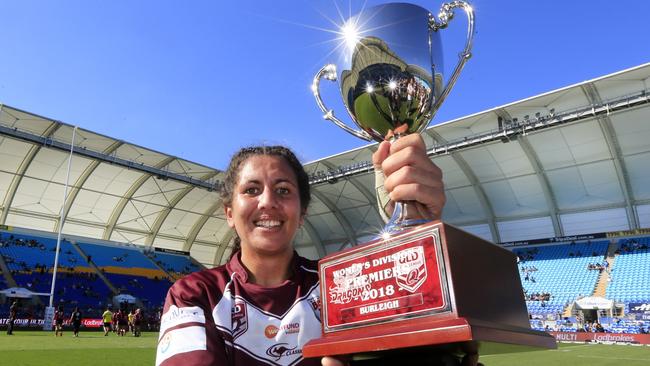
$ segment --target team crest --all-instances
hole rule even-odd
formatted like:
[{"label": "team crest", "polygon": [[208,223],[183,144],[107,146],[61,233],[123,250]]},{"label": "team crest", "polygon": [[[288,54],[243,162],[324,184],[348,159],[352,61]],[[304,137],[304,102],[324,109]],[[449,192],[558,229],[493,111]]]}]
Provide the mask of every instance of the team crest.
[{"label": "team crest", "polygon": [[320,323],[321,319],[321,304],[320,297],[312,294],[308,299],[308,301],[313,312],[315,316],[319,321]]},{"label": "team crest", "polygon": [[396,275],[396,281],[400,289],[404,289],[412,293],[416,291],[425,281],[427,277],[426,261],[424,255],[424,249],[421,245],[416,247],[408,248],[401,251],[397,254],[397,258],[394,262],[394,272]]},{"label": "team crest", "polygon": [[232,334],[234,340],[247,331],[248,325],[248,319],[245,301],[239,298],[235,298],[234,305],[233,304],[231,317],[232,321]]}]

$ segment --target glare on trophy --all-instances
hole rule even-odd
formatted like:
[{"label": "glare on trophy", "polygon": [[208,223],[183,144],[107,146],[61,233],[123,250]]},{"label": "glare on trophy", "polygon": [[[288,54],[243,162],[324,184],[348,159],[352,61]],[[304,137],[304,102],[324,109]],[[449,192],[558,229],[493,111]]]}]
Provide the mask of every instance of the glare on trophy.
[{"label": "glare on trophy", "polygon": [[[327,64],[315,76],[312,87],[318,106],[324,113],[324,118],[331,121],[344,130],[362,139],[379,141],[393,140],[410,133],[421,133],[428,125],[457,80],[464,65],[470,57],[474,30],[474,15],[471,6],[462,0],[443,5],[437,21],[427,10],[412,4],[388,4],[368,9],[346,21],[340,32],[346,43],[342,45],[339,65]],[[445,85],[443,81],[443,60],[442,45],[438,31],[446,27],[451,19],[455,8],[462,8],[466,12],[469,24],[466,43],[455,68]],[[360,130],[352,128],[335,116],[334,111],[327,108],[320,95],[320,80],[323,78],[333,81],[339,80],[343,102],[349,115]],[[386,226],[385,232],[396,232],[404,228],[428,222],[415,214],[415,210],[408,210],[408,202],[398,202],[392,218]]]},{"label": "glare on trophy", "polygon": [[[430,221],[418,215],[416,209],[409,209],[409,202],[397,202],[392,216],[383,231],[388,234],[370,242],[322,258],[319,262],[321,302],[322,337],[309,342],[302,350],[305,357],[344,355],[357,359],[368,357],[392,357],[397,360],[417,354],[429,364],[448,364],[440,361],[455,351],[470,353],[478,351],[482,354],[528,350],[536,347],[555,348],[553,336],[531,329],[514,253],[438,220]],[[428,125],[456,82],[471,53],[474,30],[474,11],[466,1],[453,1],[442,5],[437,18],[425,9],[413,4],[391,3],[366,9],[347,20],[340,32],[345,38],[338,64],[325,65],[315,76],[312,87],[316,101],[325,118],[347,132],[367,141],[392,141],[408,134],[421,133]],[[464,10],[468,23],[466,43],[450,76],[445,78],[440,30],[447,27],[456,9]],[[358,129],[350,126],[337,117],[332,109],[327,108],[320,94],[320,80],[338,81],[345,109]]]}]

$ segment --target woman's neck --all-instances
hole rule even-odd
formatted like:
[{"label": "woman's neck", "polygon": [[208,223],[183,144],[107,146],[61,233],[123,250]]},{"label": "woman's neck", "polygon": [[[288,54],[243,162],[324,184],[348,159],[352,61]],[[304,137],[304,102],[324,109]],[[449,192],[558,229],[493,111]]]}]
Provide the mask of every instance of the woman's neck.
[{"label": "woman's neck", "polygon": [[290,265],[293,258],[293,251],[290,251],[271,256],[251,251],[241,250],[241,262],[248,271],[250,275],[249,282],[265,287],[272,287],[277,286],[288,280],[291,275]]}]

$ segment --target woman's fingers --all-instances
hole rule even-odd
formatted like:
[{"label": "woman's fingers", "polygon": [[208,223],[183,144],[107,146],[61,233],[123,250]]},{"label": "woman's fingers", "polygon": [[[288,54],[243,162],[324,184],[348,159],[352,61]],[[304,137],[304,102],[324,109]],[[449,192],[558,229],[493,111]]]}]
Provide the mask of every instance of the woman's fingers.
[{"label": "woman's fingers", "polygon": [[426,146],[420,134],[412,134],[400,138],[392,143],[382,142],[373,156],[373,163],[376,169],[382,169],[385,179],[383,183],[385,189],[389,194],[391,201],[396,202],[412,201],[417,202],[417,212],[426,214],[420,216],[430,219],[439,219],[445,203],[444,186],[442,179],[442,172],[431,160],[426,153]]}]

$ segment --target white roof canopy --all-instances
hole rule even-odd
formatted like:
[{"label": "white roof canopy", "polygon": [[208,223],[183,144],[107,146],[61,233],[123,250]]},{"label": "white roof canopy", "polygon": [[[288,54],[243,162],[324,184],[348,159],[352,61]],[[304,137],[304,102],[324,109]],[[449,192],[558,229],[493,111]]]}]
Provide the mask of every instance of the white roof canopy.
[{"label": "white roof canopy", "polygon": [[[433,161],[443,169],[447,199],[443,217],[445,221],[493,241],[498,242],[637,228],[650,226],[650,89],[650,63],[638,67],[431,127],[424,134]],[[0,224],[52,232],[57,232],[62,205],[67,216],[62,230],[64,234],[189,251],[194,258],[209,266],[224,262],[232,236],[222,214],[221,202],[214,189],[223,172],[122,141],[81,129],[75,131],[74,150],[68,181],[70,187],[65,206],[63,196],[74,126],[0,104]],[[305,164],[309,174],[333,170],[338,179],[325,179],[313,184],[313,199],[305,224],[295,239],[297,250],[308,257],[316,258],[374,234],[383,226],[375,207],[374,175],[358,163],[370,161],[375,144]],[[350,168],[336,172],[341,165]]]}]

